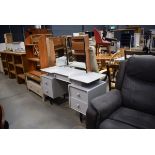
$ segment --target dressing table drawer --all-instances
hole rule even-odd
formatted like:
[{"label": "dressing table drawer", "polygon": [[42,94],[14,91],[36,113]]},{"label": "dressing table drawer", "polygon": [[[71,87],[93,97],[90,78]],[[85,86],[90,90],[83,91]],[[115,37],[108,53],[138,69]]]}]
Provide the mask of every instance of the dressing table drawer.
[{"label": "dressing table drawer", "polygon": [[50,78],[42,77],[42,89],[44,94],[48,96],[53,97],[52,84],[52,83],[54,79],[55,78]]},{"label": "dressing table drawer", "polygon": [[85,115],[86,113],[86,111],[88,107],[88,103],[84,102],[83,102],[72,97],[70,99],[70,108],[71,108]]},{"label": "dressing table drawer", "polygon": [[63,75],[55,74],[55,78],[62,81],[67,82],[69,82],[69,78],[68,77]]},{"label": "dressing table drawer", "polygon": [[83,102],[88,102],[88,96],[87,92],[81,89],[76,88],[74,87],[70,87],[70,91],[69,89],[70,93],[70,97],[72,97]]}]

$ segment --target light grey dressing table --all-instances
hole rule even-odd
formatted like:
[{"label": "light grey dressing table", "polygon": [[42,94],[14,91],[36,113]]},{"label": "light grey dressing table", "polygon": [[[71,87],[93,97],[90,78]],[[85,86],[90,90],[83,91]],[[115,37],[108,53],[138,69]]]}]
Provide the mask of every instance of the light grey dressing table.
[{"label": "light grey dressing table", "polygon": [[44,96],[48,96],[54,99],[58,97],[60,97],[67,93],[69,93],[69,107],[77,111],[82,114],[86,115],[86,111],[88,107],[88,105],[91,99],[97,96],[104,94],[106,91],[106,82],[100,80],[100,78],[104,78],[106,76],[103,74],[92,72],[85,73],[87,72],[85,71],[73,68],[67,66],[63,66],[59,67],[60,66],[56,66],[47,68],[41,70],[47,73],[47,75],[42,75],[42,88],[44,95]]}]

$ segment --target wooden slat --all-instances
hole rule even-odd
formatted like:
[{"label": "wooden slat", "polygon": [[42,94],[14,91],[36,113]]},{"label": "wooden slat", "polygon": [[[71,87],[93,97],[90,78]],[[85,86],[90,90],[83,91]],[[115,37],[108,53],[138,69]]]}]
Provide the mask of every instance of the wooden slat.
[{"label": "wooden slat", "polygon": [[26,76],[38,82],[42,81],[41,80],[41,78],[37,76],[35,76],[35,75],[30,73],[26,73]]},{"label": "wooden slat", "polygon": [[17,76],[20,78],[25,80],[25,75],[23,74],[18,74]]},{"label": "wooden slat", "polygon": [[37,71],[33,70],[35,71],[30,71],[29,73],[39,77],[41,76],[41,72],[39,71]]},{"label": "wooden slat", "polygon": [[16,75],[16,74],[15,70],[10,70],[9,72]]},{"label": "wooden slat", "polygon": [[29,61],[39,62],[41,60],[38,58],[28,58]]},{"label": "wooden slat", "polygon": [[23,68],[23,65],[21,64],[17,64],[14,66],[21,68]]}]

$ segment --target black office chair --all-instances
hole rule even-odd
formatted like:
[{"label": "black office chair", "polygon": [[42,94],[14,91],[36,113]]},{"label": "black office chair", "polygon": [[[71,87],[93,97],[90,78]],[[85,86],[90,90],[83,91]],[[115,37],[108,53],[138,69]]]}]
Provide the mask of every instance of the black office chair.
[{"label": "black office chair", "polygon": [[136,55],[121,63],[119,71],[116,82],[116,89],[113,90],[105,94],[94,99],[89,103],[88,108],[86,115],[86,128],[117,129],[137,129],[135,128],[155,129],[155,56],[148,55],[138,56]]}]

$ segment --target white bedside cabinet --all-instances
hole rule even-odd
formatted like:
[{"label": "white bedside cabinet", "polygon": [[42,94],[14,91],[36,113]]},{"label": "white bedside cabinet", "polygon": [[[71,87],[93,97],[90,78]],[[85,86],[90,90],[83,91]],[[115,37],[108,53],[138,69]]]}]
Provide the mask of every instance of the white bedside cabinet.
[{"label": "white bedside cabinet", "polygon": [[79,86],[74,84],[69,84],[68,88],[69,90],[69,104],[70,108],[71,108],[81,113],[82,114],[86,115],[86,113],[88,106],[89,102],[94,98],[100,95],[103,95],[106,91],[106,82],[100,81],[98,81],[88,85],[83,86]]}]

